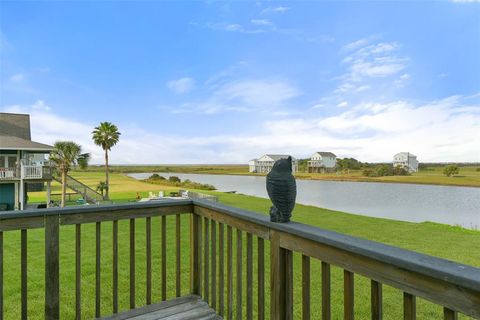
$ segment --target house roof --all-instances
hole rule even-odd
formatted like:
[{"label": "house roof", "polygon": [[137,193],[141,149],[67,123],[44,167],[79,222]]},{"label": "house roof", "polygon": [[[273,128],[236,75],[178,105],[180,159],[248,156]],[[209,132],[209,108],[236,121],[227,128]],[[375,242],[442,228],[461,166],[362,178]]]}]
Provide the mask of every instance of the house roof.
[{"label": "house roof", "polygon": [[328,157],[336,157],[336,155],[331,152],[315,152],[318,154],[322,156],[323,158],[323,156]]},{"label": "house roof", "polygon": [[20,150],[39,151],[43,151],[48,152],[54,149],[52,146],[24,139],[14,136],[8,136],[1,134],[0,137],[0,149],[5,150]]},{"label": "house roof", "polygon": [[395,153],[394,157],[397,156],[401,155],[405,155],[411,157],[415,157],[417,156],[409,152],[400,152],[396,154]]},{"label": "house roof", "polygon": [[[291,155],[283,154],[266,154],[266,156],[267,156],[274,160],[275,161],[279,160],[280,159],[285,159],[289,157]],[[292,160],[295,160],[294,156],[293,158],[292,156]]]},{"label": "house roof", "polygon": [[31,140],[30,122],[30,118],[28,114],[1,113],[0,114],[0,135],[5,136],[12,136],[27,140]]}]

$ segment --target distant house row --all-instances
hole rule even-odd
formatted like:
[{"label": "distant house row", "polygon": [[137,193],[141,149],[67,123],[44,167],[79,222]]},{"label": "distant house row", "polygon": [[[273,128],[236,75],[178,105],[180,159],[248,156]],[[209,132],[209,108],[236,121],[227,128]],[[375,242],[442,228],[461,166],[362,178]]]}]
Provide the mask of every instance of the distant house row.
[{"label": "distant house row", "polygon": [[[315,152],[311,157],[309,162],[308,160],[308,172],[322,173],[329,172],[334,172],[336,165],[336,155],[330,152]],[[273,167],[276,160],[288,158],[291,155],[283,154],[266,154],[261,157],[257,159],[253,159],[249,161],[249,172],[260,173],[269,173]],[[296,158],[292,157],[292,172],[298,172],[298,162]]]},{"label": "distant house row", "polygon": [[[336,155],[331,152],[315,152],[310,158],[308,162],[308,173],[331,173],[336,171]],[[256,173],[269,173],[273,167],[276,160],[288,158],[291,155],[285,154],[266,154],[257,159],[253,159],[249,161],[249,172]],[[393,164],[394,167],[400,167],[405,169],[409,172],[417,172],[419,163],[416,156],[408,152],[401,152],[394,155]],[[292,157],[292,172],[298,172],[298,162],[296,158]]]}]

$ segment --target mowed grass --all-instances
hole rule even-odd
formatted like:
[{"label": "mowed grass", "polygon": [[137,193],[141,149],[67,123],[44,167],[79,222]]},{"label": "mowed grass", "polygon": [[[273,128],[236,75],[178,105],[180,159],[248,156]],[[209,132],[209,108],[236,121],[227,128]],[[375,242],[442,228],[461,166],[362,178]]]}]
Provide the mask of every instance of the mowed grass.
[{"label": "mowed grass", "polygon": [[[480,232],[431,223],[410,223],[348,214],[309,206],[297,205],[293,214],[294,221],[400,247],[475,266],[480,268]],[[43,319],[44,283],[44,239],[43,230],[28,230],[28,314],[30,319]],[[4,232],[4,290],[5,319],[16,319],[20,317],[20,231]],[[63,319],[74,319],[75,295],[75,227],[62,225],[60,234],[61,314]],[[82,318],[89,319],[95,316],[95,224],[82,225]],[[110,314],[112,310],[112,222],[102,223],[101,243],[102,259],[102,315]],[[177,189],[144,183],[119,174],[111,174],[111,198],[117,202],[134,201],[137,191],[145,197],[149,192],[168,191]],[[120,309],[125,310],[129,308],[129,221],[120,221],[119,226],[119,297]],[[136,306],[145,305],[146,270],[145,237],[145,219],[136,219]],[[161,300],[160,218],[152,218],[152,231],[153,301]],[[270,202],[265,199],[240,195],[201,191],[217,195],[222,203],[264,214],[268,212]],[[167,217],[167,298],[175,297],[175,217]],[[357,320],[370,318],[370,279],[355,275],[355,311]],[[189,293],[189,257],[190,253],[189,216],[184,214],[181,221],[182,294]],[[343,270],[332,266],[332,319],[343,319]],[[384,319],[402,319],[402,292],[384,285]],[[320,261],[311,259],[312,318],[319,319],[321,311]],[[295,319],[301,318],[301,255],[294,254],[294,304]],[[418,298],[418,319],[442,319],[442,308]],[[94,187],[103,178],[103,173],[75,172],[73,176]],[[265,307],[268,319],[269,303],[269,242],[265,241],[265,276],[266,296]],[[255,309],[257,305],[257,255],[257,240],[254,236],[253,246],[254,276],[253,300]],[[243,304],[245,309],[246,295],[246,234],[242,233],[243,245]],[[234,286],[236,282],[236,230],[233,230],[233,264]],[[30,193],[30,199],[44,200],[43,193]]]}]

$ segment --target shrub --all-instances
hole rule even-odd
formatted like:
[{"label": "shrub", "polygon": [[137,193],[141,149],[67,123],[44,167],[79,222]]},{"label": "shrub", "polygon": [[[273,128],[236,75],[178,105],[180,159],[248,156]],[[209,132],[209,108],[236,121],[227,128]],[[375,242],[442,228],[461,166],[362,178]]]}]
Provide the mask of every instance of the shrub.
[{"label": "shrub", "polygon": [[176,182],[180,183],[181,181],[181,179],[176,176],[170,176],[168,180],[171,182],[178,183]]},{"label": "shrub", "polygon": [[156,173],[152,174],[149,178],[149,179],[160,180],[165,180],[165,178]]},{"label": "shrub", "polygon": [[393,170],[393,175],[398,176],[406,176],[411,174],[405,169],[406,168],[401,167],[394,167]]},{"label": "shrub", "polygon": [[459,169],[457,165],[447,165],[444,169],[442,173],[448,177],[453,176],[459,173]]},{"label": "shrub", "polygon": [[376,170],[377,177],[378,176],[392,176],[393,174],[393,169],[391,166],[385,165],[380,165]]},{"label": "shrub", "polygon": [[369,177],[376,177],[377,175],[377,174],[374,170],[370,169],[366,169],[364,170],[363,171],[363,175]]}]

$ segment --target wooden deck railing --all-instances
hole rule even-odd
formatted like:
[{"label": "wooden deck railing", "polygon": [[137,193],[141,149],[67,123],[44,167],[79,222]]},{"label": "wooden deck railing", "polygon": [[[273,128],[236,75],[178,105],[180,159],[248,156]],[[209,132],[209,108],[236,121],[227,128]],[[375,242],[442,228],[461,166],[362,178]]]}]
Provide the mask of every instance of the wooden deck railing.
[{"label": "wooden deck railing", "polygon": [[[321,319],[341,318],[338,314],[332,316],[332,310],[339,308],[331,302],[338,301],[332,292],[332,268],[343,268],[343,319],[355,319],[355,275],[368,278],[371,288],[368,296],[361,296],[362,303],[369,299],[371,319],[383,319],[383,284],[403,292],[403,319],[415,319],[417,296],[444,307],[443,319],[456,319],[459,312],[474,318],[480,318],[480,269],[473,267],[297,223],[279,224],[270,222],[266,216],[212,202],[197,200],[175,200],[170,201],[109,206],[87,206],[62,209],[54,208],[42,210],[0,214],[0,319],[4,319],[4,233],[20,230],[21,317],[26,320],[28,311],[27,242],[27,230],[42,228],[45,234],[45,312],[44,319],[60,319],[61,290],[60,283],[62,264],[59,253],[61,229],[68,225],[75,225],[75,245],[71,250],[75,252],[75,318],[82,318],[82,243],[82,225],[95,223],[95,317],[120,312],[119,297],[128,295],[129,309],[137,307],[138,271],[136,267],[140,261],[145,264],[145,305],[155,302],[151,291],[159,289],[161,301],[187,292],[199,295],[225,319],[276,319],[311,318],[312,304],[321,305]],[[101,231],[104,224],[111,224],[112,249],[111,270],[111,313],[102,308],[102,271],[105,267],[102,263],[102,243],[106,233]],[[119,290],[119,234],[118,221],[129,220],[129,290]],[[159,269],[152,265],[152,251],[160,253],[160,289],[152,286],[152,269]],[[315,282],[311,275],[320,274],[321,297],[311,297],[311,286]],[[188,249],[190,257],[190,272],[186,276],[181,270],[187,261],[182,260],[182,249]],[[137,261],[136,245],[145,239],[145,260]],[[145,226],[142,239],[138,239],[136,224],[140,219]],[[159,250],[152,248],[152,235],[159,236],[160,242]],[[301,268],[294,269],[294,254],[301,255]],[[183,215],[190,215],[190,228],[181,225]],[[300,273],[301,291],[295,291],[294,280]],[[318,272],[312,272],[312,260],[320,260]],[[181,288],[184,276],[189,278],[190,288]],[[152,232],[152,220],[157,218],[160,227]],[[175,235],[175,239],[167,239],[167,234]],[[169,222],[175,221],[173,226],[167,226],[167,217]],[[167,243],[174,243],[174,248],[167,248]],[[182,243],[190,243],[188,248],[182,247]],[[174,283],[167,283],[168,279],[174,279]],[[174,266],[167,269],[167,263]],[[294,298],[294,292],[301,296]],[[186,234],[180,230],[190,230]]]}]

